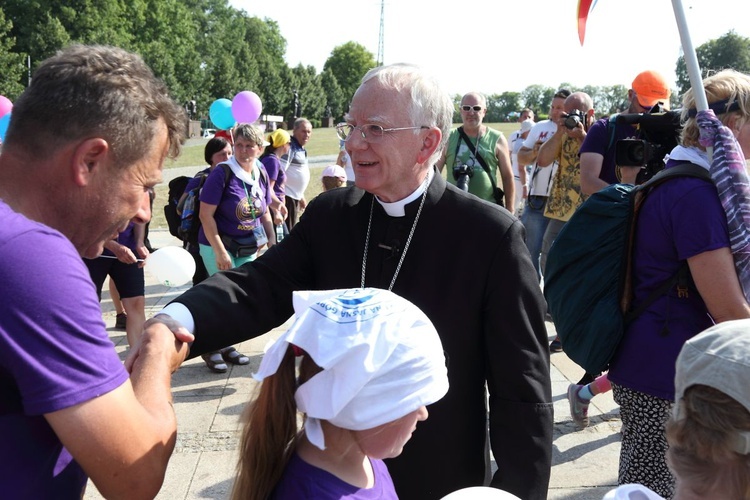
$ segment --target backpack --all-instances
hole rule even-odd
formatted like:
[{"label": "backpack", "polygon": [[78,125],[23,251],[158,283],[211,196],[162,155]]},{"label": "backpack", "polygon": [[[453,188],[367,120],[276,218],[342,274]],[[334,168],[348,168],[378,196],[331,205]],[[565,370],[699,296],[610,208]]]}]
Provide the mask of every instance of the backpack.
[{"label": "backpack", "polygon": [[544,293],[565,353],[588,373],[596,374],[606,370],[629,323],[635,319],[657,299],[676,285],[680,291],[688,286],[690,278],[687,262],[683,262],[678,272],[652,292],[639,306],[632,310],[632,258],[635,231],[640,208],[645,199],[658,185],[675,177],[695,177],[711,181],[707,170],[699,166],[687,163],[663,170],[642,185],[613,184],[590,196],[563,227],[552,245],[547,257],[544,288]]},{"label": "backpack", "polygon": [[[200,194],[204,184],[210,172],[201,171],[193,178],[199,178],[199,184],[188,192],[181,206],[176,207],[181,211],[180,220],[180,224],[178,230],[178,237],[186,243],[197,245],[198,241],[198,233],[201,226],[200,217]],[[231,169],[227,164],[222,163],[218,165],[224,172],[224,186],[225,188],[232,174]]]},{"label": "backpack", "polygon": [[181,222],[181,218],[177,211],[177,205],[188,184],[190,177],[184,176],[180,176],[171,180],[168,184],[168,198],[167,203],[164,207],[164,215],[171,235],[180,238],[179,231]]}]

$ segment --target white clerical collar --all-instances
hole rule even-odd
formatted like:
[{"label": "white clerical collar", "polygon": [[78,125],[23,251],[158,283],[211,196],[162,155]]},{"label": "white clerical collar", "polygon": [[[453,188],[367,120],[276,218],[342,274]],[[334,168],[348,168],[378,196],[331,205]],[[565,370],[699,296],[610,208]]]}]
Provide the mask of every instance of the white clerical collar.
[{"label": "white clerical collar", "polygon": [[401,217],[405,216],[405,206],[418,198],[427,188],[431,182],[434,174],[434,169],[430,168],[428,171],[426,181],[421,183],[413,193],[404,199],[390,203],[382,201],[376,196],[375,198],[389,216],[394,217]]}]

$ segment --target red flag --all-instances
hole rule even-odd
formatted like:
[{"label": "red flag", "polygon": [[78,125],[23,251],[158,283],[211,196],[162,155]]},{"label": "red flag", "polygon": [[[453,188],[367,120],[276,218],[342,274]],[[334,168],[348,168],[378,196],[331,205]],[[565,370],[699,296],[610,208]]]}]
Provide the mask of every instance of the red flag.
[{"label": "red flag", "polygon": [[592,0],[579,0],[578,7],[577,17],[578,23],[578,31],[579,39],[582,46],[584,42],[587,18],[591,8]]}]

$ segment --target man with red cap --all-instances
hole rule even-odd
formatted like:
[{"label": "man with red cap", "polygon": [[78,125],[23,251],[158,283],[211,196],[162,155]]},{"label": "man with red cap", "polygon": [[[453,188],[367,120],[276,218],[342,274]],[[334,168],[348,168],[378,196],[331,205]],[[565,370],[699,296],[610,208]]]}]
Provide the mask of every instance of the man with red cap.
[{"label": "man with red cap", "polygon": [[[627,124],[611,123],[609,118],[604,118],[597,121],[590,129],[580,149],[580,164],[581,186],[582,192],[587,195],[592,194],[611,184],[622,182],[634,184],[639,168],[626,167],[622,169],[621,178],[618,174],[615,159],[615,146],[618,140],[636,138],[637,130],[631,125]],[[648,70],[638,74],[633,81],[628,93],[629,108],[626,113],[648,113],[656,104],[661,104],[664,109],[669,109],[669,104],[671,92],[666,80],[656,71]]]}]

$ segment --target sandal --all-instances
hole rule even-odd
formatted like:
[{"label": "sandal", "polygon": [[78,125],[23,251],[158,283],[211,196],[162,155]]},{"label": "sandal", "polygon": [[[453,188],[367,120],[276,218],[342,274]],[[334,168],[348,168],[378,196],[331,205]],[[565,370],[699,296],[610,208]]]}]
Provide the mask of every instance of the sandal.
[{"label": "sandal", "polygon": [[226,362],[231,363],[237,365],[246,365],[250,363],[250,358],[244,355],[238,351],[233,347],[229,347],[221,351],[221,355]]},{"label": "sandal", "polygon": [[210,370],[216,373],[223,373],[227,372],[228,368],[223,358],[221,353],[217,351],[205,354],[201,356]]}]

